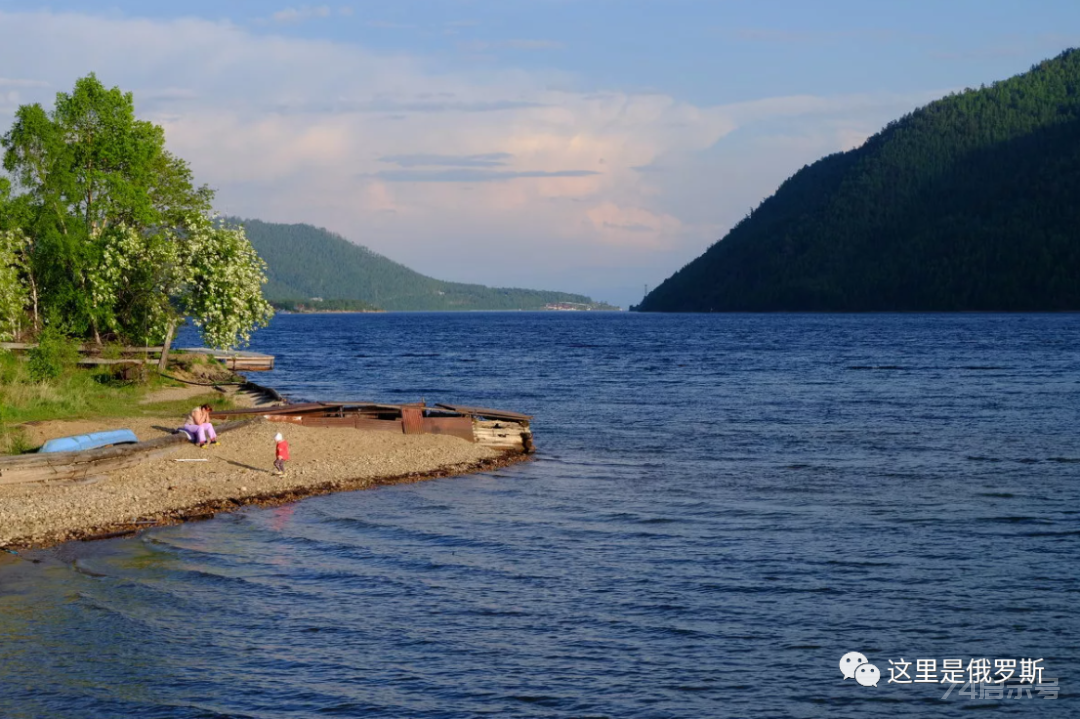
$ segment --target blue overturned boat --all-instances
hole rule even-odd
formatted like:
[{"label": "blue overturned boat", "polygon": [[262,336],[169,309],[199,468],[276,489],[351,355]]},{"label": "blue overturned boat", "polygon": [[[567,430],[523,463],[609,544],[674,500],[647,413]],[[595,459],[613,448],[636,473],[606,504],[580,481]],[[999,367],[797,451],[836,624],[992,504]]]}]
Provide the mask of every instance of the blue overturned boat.
[{"label": "blue overturned boat", "polygon": [[47,441],[37,452],[46,453],[80,451],[121,444],[135,443],[139,441],[133,431],[126,429],[120,429],[52,439]]}]

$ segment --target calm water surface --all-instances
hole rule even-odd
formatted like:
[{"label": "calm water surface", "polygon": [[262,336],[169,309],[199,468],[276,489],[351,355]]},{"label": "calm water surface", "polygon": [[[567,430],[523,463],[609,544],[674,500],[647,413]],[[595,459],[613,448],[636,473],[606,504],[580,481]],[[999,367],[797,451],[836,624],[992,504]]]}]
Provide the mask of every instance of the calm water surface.
[{"label": "calm water surface", "polygon": [[[974,707],[999,715],[1071,717],[1080,713],[1080,315],[708,316],[524,313],[281,316],[258,335],[253,348],[277,354],[279,369],[260,378],[296,399],[418,400],[501,407],[535,414],[538,461],[487,474],[315,498],[281,508],[247,510],[206,522],[148,531],[138,538],[72,545],[0,560],[0,717],[179,717],[925,717],[966,717]],[[1042,659],[1044,681],[1059,678],[1059,699],[950,696],[939,683],[888,684],[889,661],[924,659]],[[864,653],[883,675],[877,688],[842,679],[837,662],[850,650]]]}]

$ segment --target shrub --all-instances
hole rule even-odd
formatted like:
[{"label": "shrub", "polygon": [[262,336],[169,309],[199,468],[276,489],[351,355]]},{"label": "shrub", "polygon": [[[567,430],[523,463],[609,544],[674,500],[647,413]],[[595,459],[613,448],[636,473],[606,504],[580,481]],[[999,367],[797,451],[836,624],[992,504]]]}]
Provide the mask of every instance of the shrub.
[{"label": "shrub", "polygon": [[25,368],[20,358],[10,351],[0,351],[0,386],[11,385],[16,383],[24,379],[25,372]]},{"label": "shrub", "polygon": [[65,369],[75,364],[78,359],[78,346],[61,332],[53,328],[45,328],[38,337],[38,346],[28,351],[28,367],[31,379],[36,382],[48,382],[59,378]]},{"label": "shrub", "polygon": [[101,357],[105,359],[120,359],[123,355],[123,351],[124,347],[123,343],[117,342],[109,342],[104,345],[101,350]]}]

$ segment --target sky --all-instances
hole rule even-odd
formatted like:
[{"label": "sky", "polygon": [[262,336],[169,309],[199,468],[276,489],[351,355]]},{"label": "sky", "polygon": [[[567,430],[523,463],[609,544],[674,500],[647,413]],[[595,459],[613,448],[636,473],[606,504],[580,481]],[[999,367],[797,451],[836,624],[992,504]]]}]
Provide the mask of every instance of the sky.
[{"label": "sky", "polygon": [[138,116],[164,126],[168,148],[191,164],[197,181],[215,187],[219,212],[269,221],[314,223],[438,279],[577,292],[626,307],[704,251],[794,172],[828,154],[857,147],[887,123],[945,94],[1012,76],[1080,42],[1080,1],[1058,0],[362,0],[301,4],[244,0],[0,2],[0,132],[7,132],[17,106],[36,101],[50,108],[56,95],[88,73],[134,94]]}]

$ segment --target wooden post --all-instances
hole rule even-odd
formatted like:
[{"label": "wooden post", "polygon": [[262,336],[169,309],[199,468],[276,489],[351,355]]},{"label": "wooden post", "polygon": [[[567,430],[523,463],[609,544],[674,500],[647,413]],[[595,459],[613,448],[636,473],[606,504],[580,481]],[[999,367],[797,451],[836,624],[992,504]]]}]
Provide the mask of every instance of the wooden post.
[{"label": "wooden post", "polygon": [[159,369],[159,372],[166,372],[168,356],[173,339],[175,327],[175,323],[170,321],[168,326],[166,338],[163,344],[158,365]]}]

